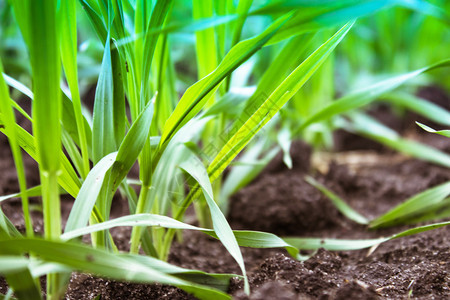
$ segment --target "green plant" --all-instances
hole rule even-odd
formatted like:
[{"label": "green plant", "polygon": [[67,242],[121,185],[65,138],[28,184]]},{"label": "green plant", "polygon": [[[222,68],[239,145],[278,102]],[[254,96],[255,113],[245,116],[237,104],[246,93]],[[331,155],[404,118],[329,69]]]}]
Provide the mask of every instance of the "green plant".
[{"label": "green plant", "polygon": [[[348,37],[343,43],[337,55],[345,55],[346,59],[342,61],[340,73],[342,75],[341,86],[345,89],[339,90],[343,92],[368,82],[374,75],[378,77],[393,74],[403,73],[448,58],[446,46],[450,37],[448,30],[448,15],[449,7],[447,1],[439,0],[432,0],[418,3],[421,7],[417,10],[404,10],[400,8],[395,8],[381,12],[359,21],[359,25]],[[446,70],[442,70],[429,75],[434,83],[439,83],[448,88],[448,79]],[[422,81],[428,81],[425,77]],[[353,50],[358,47],[358,51]]]}]

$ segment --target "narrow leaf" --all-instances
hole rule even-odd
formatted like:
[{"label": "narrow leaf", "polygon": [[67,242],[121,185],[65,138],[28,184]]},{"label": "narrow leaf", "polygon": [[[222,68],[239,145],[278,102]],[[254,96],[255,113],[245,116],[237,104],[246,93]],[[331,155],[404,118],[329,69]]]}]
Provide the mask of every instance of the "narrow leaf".
[{"label": "narrow leaf", "polygon": [[417,122],[416,123],[416,124],[426,131],[432,133],[434,133],[445,136],[450,138],[450,130],[438,130],[438,131],[424,124]]},{"label": "narrow leaf", "polygon": [[444,108],[437,105],[425,99],[422,99],[413,95],[402,92],[398,92],[396,93],[389,93],[381,97],[381,100],[387,100],[387,101],[407,108],[435,122],[443,125],[450,126],[450,112]]},{"label": "narrow leaf", "polygon": [[313,186],[321,192],[328,198],[329,198],[338,210],[345,216],[351,220],[359,224],[363,224],[364,225],[369,223],[369,220],[367,218],[360,214],[352,208],[343,200],[337,195],[323,185],[317,181],[312,177],[306,176],[304,180]]},{"label": "narrow leaf", "polygon": [[[78,194],[79,188],[81,185],[80,181],[67,157],[60,151],[61,159],[61,166],[62,164],[61,175],[57,177],[59,183],[68,193],[74,197]],[[17,139],[20,146],[25,151],[34,159],[39,163],[40,163],[37,153],[35,142],[35,138],[31,135],[28,132],[18,125],[17,124],[16,129]],[[0,131],[6,134],[4,130],[0,128]],[[3,122],[0,120],[0,124]]]},{"label": "narrow leaf", "polygon": [[242,126],[227,142],[216,156],[208,168],[208,174],[213,182],[232,160],[256,134],[284,105],[303,85],[315,72],[345,36],[352,26],[354,22],[347,24],[342,28],[312,54],[289,75]]},{"label": "narrow leaf", "polygon": [[150,135],[150,128],[154,112],[154,103],[150,101],[135,121],[120,145],[115,163],[113,168],[111,177],[114,181],[112,186],[114,191],[118,188],[119,185],[136,161]]},{"label": "narrow leaf", "polygon": [[206,170],[202,162],[196,157],[192,156],[190,160],[183,161],[179,166],[179,167],[184,170],[193,177],[197,181],[201,188],[205,197],[207,203],[210,210],[214,231],[225,247],[238,264],[243,274],[245,282],[245,290],[248,294],[250,292],[248,280],[246,273],[244,261],[240,249],[229,224],[215,201],[214,202],[212,187]]},{"label": "narrow leaf", "polygon": [[[30,197],[36,197],[41,196],[41,185],[37,186],[27,189],[27,195]],[[21,195],[20,191],[19,193],[16,193],[8,195],[0,196],[0,202],[10,199],[20,197]]]},{"label": "narrow leaf", "polygon": [[35,280],[32,276],[28,267],[29,263],[28,259],[22,257],[8,256],[0,256],[0,274],[4,275],[9,285],[19,299],[42,299],[41,293],[39,288],[36,284]]},{"label": "narrow leaf", "polygon": [[296,237],[283,238],[287,243],[302,250],[315,250],[322,248],[332,251],[342,251],[355,250],[367,248],[395,239],[424,232],[430,230],[436,229],[445,226],[450,225],[450,222],[442,222],[418,227],[414,228],[398,233],[386,238],[371,239],[363,240],[328,239],[314,238],[294,238]]},{"label": "narrow leaf", "polygon": [[407,81],[425,72],[427,72],[437,68],[446,67],[450,66],[450,60],[446,60],[436,64],[414,71],[397,76],[380,82],[343,97],[323,108],[303,122],[298,130],[301,130],[314,123],[331,118],[333,116],[364,106],[377,99],[379,96],[396,88]]},{"label": "narrow leaf", "polygon": [[437,149],[424,144],[400,137],[396,132],[374,119],[364,114],[354,112],[348,115],[351,121],[345,123],[344,128],[353,132],[374,140],[391,148],[406,154],[429,162],[447,167],[450,167],[450,155]]},{"label": "narrow leaf", "polygon": [[103,184],[106,174],[113,164],[117,156],[117,151],[106,156],[99,161],[89,173],[80,190],[76,198],[65,227],[65,231],[69,231],[86,226]]},{"label": "narrow leaf", "polygon": [[105,46],[101,69],[97,85],[95,96],[93,122],[93,134],[92,138],[93,152],[93,160],[95,164],[104,156],[117,150],[115,141],[114,124],[114,105],[113,101],[114,93],[113,72],[112,67],[110,40],[109,35]]},{"label": "narrow leaf", "polygon": [[0,254],[5,255],[19,255],[25,252],[32,252],[39,256],[40,259],[47,262],[54,262],[73,269],[79,271],[91,273],[98,276],[102,276],[117,280],[142,283],[151,283],[158,282],[163,284],[174,285],[201,299],[230,299],[230,297],[222,292],[211,288],[198,285],[161,272],[148,264],[142,264],[140,261],[126,255],[118,255],[103,250],[93,249],[85,245],[72,243],[34,239],[17,239],[5,241],[0,241]]},{"label": "narrow leaf", "polygon": [[425,213],[436,204],[441,202],[450,195],[450,181],[440,185],[426,190],[408,199],[404,202],[390,210],[386,213],[370,222],[370,227],[375,228],[390,226],[394,224],[398,224],[403,222],[408,219],[408,217]]},{"label": "narrow leaf", "polygon": [[[64,240],[69,240],[80,236],[121,226],[156,226],[165,228],[201,231],[213,237],[218,238],[214,230],[202,228],[181,222],[166,216],[151,214],[137,214],[128,216],[121,217],[111,220],[70,231],[64,233],[60,238]],[[293,247],[275,235],[270,233],[254,231],[235,231],[233,232],[237,241],[240,246],[256,248],[284,248],[295,258],[300,258],[297,248]]]},{"label": "narrow leaf", "polygon": [[185,93],[176,107],[175,110],[167,121],[162,134],[160,144],[162,148],[173,137],[175,133],[200,111],[205,104],[207,99],[207,95],[211,93],[217,88],[219,83],[234,70],[261,48],[290,17],[292,15],[288,14],[280,18],[262,33],[255,37],[241,42],[231,49],[216,69],[209,75],[190,87]]}]

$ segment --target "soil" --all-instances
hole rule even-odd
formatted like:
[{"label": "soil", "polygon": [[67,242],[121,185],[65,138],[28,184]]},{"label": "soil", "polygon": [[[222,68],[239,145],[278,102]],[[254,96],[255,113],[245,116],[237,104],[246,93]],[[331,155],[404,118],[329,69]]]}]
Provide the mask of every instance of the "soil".
[{"label": "soil", "polygon": [[[299,141],[292,146],[293,169],[284,168],[280,154],[252,184],[238,192],[231,198],[228,219],[233,229],[261,230],[284,236],[335,238],[371,238],[389,235],[409,227],[403,226],[373,231],[350,221],[337,211],[331,202],[303,179],[306,174],[312,176],[342,197],[349,205],[368,218],[378,216],[411,196],[428,188],[450,180],[450,170],[386,151],[372,148],[368,151],[346,152],[330,157],[320,156],[310,163],[311,148]],[[305,261],[298,261],[292,258],[282,249],[261,249],[241,248],[248,271],[252,294],[248,297],[243,291],[243,282],[236,278],[231,281],[229,292],[236,299],[450,299],[450,226],[390,241],[369,250],[331,252],[323,249],[311,254],[311,258]],[[98,295],[103,299],[196,299],[180,289],[159,284],[133,284],[113,281],[84,274],[74,273],[69,284],[66,299],[92,299]],[[183,242],[174,242],[168,261],[183,267],[218,273],[240,273],[238,266],[218,241],[198,232],[185,231]],[[0,164],[3,168],[3,175],[0,179],[0,189],[4,195],[18,190],[12,162],[6,139],[0,136]],[[2,210],[23,231],[21,208],[19,200],[2,201]],[[131,228],[115,228],[112,232],[120,250],[127,251]],[[114,217],[128,213],[122,201],[117,201],[113,213]],[[33,211],[37,232],[42,232],[42,217],[39,211]],[[67,216],[73,201],[63,197],[63,216]],[[30,186],[38,183],[38,175],[28,171]],[[440,148],[448,152],[450,142],[439,138]],[[5,293],[7,289],[5,281],[0,279],[0,293]],[[33,203],[39,206],[39,199],[33,199]],[[419,133],[424,140],[427,135]],[[325,167],[318,167],[317,161]]]},{"label": "soil", "polygon": [[[232,287],[236,299],[269,299],[257,295],[266,295],[265,290],[282,285],[276,295],[288,299],[341,299],[345,298],[374,299],[404,299],[410,296],[417,299],[446,299],[450,296],[449,283],[450,276],[449,227],[396,240],[380,245],[374,252],[369,254],[368,250],[333,253],[322,249],[305,262],[296,261],[286,255],[280,254],[266,258],[258,268],[252,270],[250,278],[255,294],[250,297],[245,296],[240,289],[242,282]],[[267,220],[274,224],[272,232],[282,235],[313,236],[327,238],[370,238],[388,235],[406,228],[400,227],[384,230],[370,231],[347,220],[333,207],[329,206],[327,200],[317,192],[304,193],[299,191],[308,190],[307,183],[303,181],[302,174],[291,174],[291,176],[268,176],[237,194],[233,200],[232,209],[230,219],[238,222],[239,226],[259,230],[263,228],[268,229]],[[359,170],[350,170],[345,166],[333,164],[325,176],[316,175],[319,179],[345,199],[354,208],[369,218],[379,215],[414,194],[449,179],[450,174],[448,170],[414,160],[406,160],[398,163],[388,165],[368,166]],[[269,218],[264,214],[262,218],[256,218],[247,199],[258,199],[257,207],[272,207],[273,203],[283,203],[284,209],[270,210],[276,214]],[[246,209],[248,219],[244,219],[240,212]],[[277,192],[280,196],[277,201],[273,194]],[[280,227],[280,219],[287,226]],[[285,189],[292,184],[295,188]],[[297,225],[297,232],[291,231]]]}]

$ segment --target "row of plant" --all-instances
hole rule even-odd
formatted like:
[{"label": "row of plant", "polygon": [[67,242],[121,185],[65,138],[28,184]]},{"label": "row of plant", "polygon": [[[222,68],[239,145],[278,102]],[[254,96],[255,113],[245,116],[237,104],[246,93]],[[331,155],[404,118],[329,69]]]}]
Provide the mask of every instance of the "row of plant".
[{"label": "row of plant", "polygon": [[[0,272],[12,288],[6,298],[37,299],[42,298],[39,277],[47,276],[47,299],[62,299],[72,271],[80,271],[114,279],[136,282],[158,282],[179,287],[201,299],[227,299],[228,281],[237,274],[213,274],[180,268],[166,262],[175,236],[185,230],[199,230],[220,240],[241,268],[246,292],[250,293],[244,262],[239,246],[268,248],[285,247],[294,258],[305,259],[298,251],[325,247],[332,250],[361,249],[396,238],[450,224],[445,222],[419,227],[386,238],[352,241],[278,237],[270,233],[232,230],[225,217],[230,196],[252,181],[281,148],[287,166],[292,165],[289,150],[292,139],[305,139],[318,149],[332,146],[331,135],[336,128],[342,128],[371,138],[412,156],[449,167],[450,155],[404,138],[365,114],[362,108],[381,98],[392,105],[415,111],[437,123],[449,126],[449,112],[414,95],[414,83],[399,92],[397,88],[430,73],[429,81],[444,80],[439,71],[447,70],[450,63],[441,42],[427,43],[418,40],[411,55],[418,60],[397,61],[389,47],[373,50],[386,42],[395,43],[403,33],[388,30],[390,23],[412,19],[424,25],[408,28],[424,40],[431,30],[448,41],[448,5],[443,1],[316,1],[231,1],[193,0],[192,4],[178,1],[110,0],[10,0],[3,8],[2,41],[17,41],[14,45],[2,44],[2,61],[7,70],[0,79],[0,131],[8,137],[17,171],[21,192],[2,197],[0,201],[21,197],[26,230],[22,234],[0,210]],[[440,219],[448,216],[450,187],[447,183],[419,194],[375,220],[368,220],[353,210],[331,191],[310,178],[309,182],[330,197],[343,214],[356,222],[375,227]],[[116,226],[133,226],[129,253],[119,252],[109,231]],[[41,196],[45,232],[42,237],[34,232],[29,200],[33,196]],[[21,150],[26,152],[39,163],[40,186],[28,187]],[[130,215],[114,219],[110,219],[113,197],[118,192],[128,200]],[[184,57],[180,44],[196,56],[193,75],[178,70]],[[358,73],[389,75],[382,79],[369,78],[362,89],[347,94]],[[93,113],[83,107],[82,93],[96,77]],[[67,194],[75,199],[64,229],[61,216],[61,194]],[[194,205],[199,227],[182,222],[189,205]],[[365,39],[371,21],[378,25],[372,33],[384,42],[373,44]],[[16,113],[32,123],[32,135],[17,124]],[[31,116],[16,102],[24,97],[33,104]],[[344,91],[334,84],[335,70],[344,77]],[[137,161],[139,168],[139,179],[126,177]],[[82,244],[81,236],[91,234],[91,245]],[[6,59],[7,46],[17,50],[11,59]],[[413,48],[407,41],[400,49],[406,52]],[[231,167],[230,174],[224,180],[222,173]],[[7,21],[13,18],[20,31]],[[345,95],[334,100],[336,91]],[[97,43],[87,39],[93,33]],[[22,78],[22,83],[7,74]],[[29,58],[23,64],[23,54]]]}]

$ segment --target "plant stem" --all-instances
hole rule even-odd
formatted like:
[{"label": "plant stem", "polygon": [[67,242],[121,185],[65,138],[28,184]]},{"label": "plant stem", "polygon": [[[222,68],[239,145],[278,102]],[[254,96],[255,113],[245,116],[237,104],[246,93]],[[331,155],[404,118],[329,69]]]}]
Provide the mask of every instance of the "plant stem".
[{"label": "plant stem", "polygon": [[165,235],[165,236],[162,247],[161,248],[160,259],[164,261],[167,261],[172,241],[176,232],[176,230],[174,229],[168,229]]},{"label": "plant stem", "polygon": [[[135,226],[132,231],[131,238],[131,242],[130,253],[138,254],[139,250],[140,240],[143,228],[139,226]],[[150,185],[143,185],[139,196],[138,203],[137,205],[135,214],[140,214],[145,212],[145,206],[148,195],[150,189]]]},{"label": "plant stem", "polygon": [[[61,232],[61,217],[59,193],[58,176],[58,172],[49,172],[41,170],[41,180],[43,204],[44,226],[44,234],[46,239],[55,240],[59,239]],[[61,283],[59,274],[52,273],[47,275],[47,283],[48,299],[59,299],[58,291]]]},{"label": "plant stem", "polygon": [[59,239],[61,232],[61,218],[59,193],[58,176],[58,172],[51,172],[41,171],[42,196],[43,198],[43,208],[44,222],[45,238],[50,239]]},{"label": "plant stem", "polygon": [[199,222],[199,226],[205,228],[212,228],[212,222],[211,215],[205,200],[203,199],[199,199],[198,201],[194,203],[194,206],[197,218]]},{"label": "plant stem", "polygon": [[78,87],[76,87],[76,91],[78,92],[77,96],[73,97],[72,102],[73,100],[73,106],[75,114],[79,139],[82,158],[83,163],[81,175],[84,180],[89,173],[90,167],[89,160],[89,156],[87,144],[87,138],[85,133],[84,120],[82,113],[81,106],[81,102],[79,94]]}]

